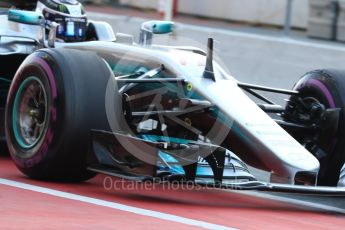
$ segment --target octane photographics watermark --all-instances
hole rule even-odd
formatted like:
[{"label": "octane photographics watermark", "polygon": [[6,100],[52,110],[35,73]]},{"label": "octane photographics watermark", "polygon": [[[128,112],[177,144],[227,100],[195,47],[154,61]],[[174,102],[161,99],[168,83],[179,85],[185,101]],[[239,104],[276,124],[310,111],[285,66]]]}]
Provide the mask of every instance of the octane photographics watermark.
[{"label": "octane photographics watermark", "polygon": [[143,182],[135,181],[131,181],[123,179],[119,179],[108,176],[103,179],[103,188],[107,191],[138,191],[142,190],[149,191],[158,190],[181,191],[196,191],[205,190],[211,187],[209,186],[203,186],[196,184],[192,182],[186,182],[182,183],[178,181],[164,182],[160,183],[159,181],[147,181]]}]

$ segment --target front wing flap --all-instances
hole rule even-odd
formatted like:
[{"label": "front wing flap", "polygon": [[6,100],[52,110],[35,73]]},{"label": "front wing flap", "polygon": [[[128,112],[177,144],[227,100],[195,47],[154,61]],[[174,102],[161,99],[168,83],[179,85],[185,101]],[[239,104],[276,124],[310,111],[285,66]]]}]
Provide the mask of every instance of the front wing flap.
[{"label": "front wing flap", "polygon": [[[206,143],[191,142],[182,146],[177,143],[157,142],[142,139],[124,134],[97,130],[91,130],[92,144],[89,156],[89,165],[88,169],[95,172],[130,180],[140,181],[169,182],[179,180],[180,183],[191,182],[205,187],[238,190],[254,190],[289,193],[310,194],[326,196],[338,196],[345,197],[345,188],[315,186],[293,185],[262,182],[257,180],[251,175],[242,161],[238,157],[233,156],[230,161],[226,163],[227,150],[219,146]],[[184,172],[175,174],[168,170],[163,170],[160,164],[162,160],[160,152],[173,156],[183,168]],[[203,175],[202,173],[198,175],[197,168],[207,168],[206,161],[208,165],[208,170],[213,171],[213,177]],[[140,149],[144,151],[146,156],[137,155],[131,152]],[[195,158],[204,157],[204,163],[201,163]],[[227,170],[232,170],[233,174],[223,173]],[[212,150],[212,154],[206,156],[205,153]],[[149,157],[151,162],[141,157]],[[195,155],[196,150],[199,154]],[[133,149],[129,146],[135,146]],[[122,146],[127,143],[126,147]],[[153,165],[152,160],[155,162]]]}]

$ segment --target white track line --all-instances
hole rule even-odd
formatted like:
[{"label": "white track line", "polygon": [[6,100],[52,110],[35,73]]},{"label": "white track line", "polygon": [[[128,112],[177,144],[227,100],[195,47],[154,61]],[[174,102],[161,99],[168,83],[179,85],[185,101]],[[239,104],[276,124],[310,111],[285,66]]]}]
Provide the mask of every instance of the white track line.
[{"label": "white track line", "polygon": [[[225,35],[244,38],[272,42],[276,42],[288,45],[294,45],[304,47],[308,47],[313,48],[330,50],[338,52],[345,52],[345,47],[341,44],[330,44],[322,43],[314,41],[306,41],[294,39],[289,37],[279,36],[273,36],[237,31],[229,29],[224,29],[205,26],[201,26],[182,23],[176,23],[178,29],[186,29],[199,31],[204,32],[209,34],[213,34],[217,33]],[[141,23],[150,20],[143,18],[117,15],[113,15],[104,13],[88,12],[88,16],[95,17],[103,19],[107,19],[128,22],[132,21],[133,22]]]},{"label": "white track line", "polygon": [[61,198],[78,201],[86,203],[114,209],[132,213],[140,215],[147,216],[160,219],[174,222],[206,229],[223,230],[231,230],[236,228],[232,228],[225,226],[219,225],[197,220],[187,218],[179,216],[150,210],[121,204],[119,203],[112,202],[80,195],[64,192],[56,190],[28,184],[11,180],[4,179],[0,178],[0,184],[13,187],[31,191],[49,195]]}]

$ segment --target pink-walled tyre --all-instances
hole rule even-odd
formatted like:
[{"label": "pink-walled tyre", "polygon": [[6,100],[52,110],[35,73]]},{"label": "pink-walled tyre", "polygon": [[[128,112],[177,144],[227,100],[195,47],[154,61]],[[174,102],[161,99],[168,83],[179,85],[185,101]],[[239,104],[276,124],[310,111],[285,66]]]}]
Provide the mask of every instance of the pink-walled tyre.
[{"label": "pink-walled tyre", "polygon": [[[294,137],[319,159],[320,165],[320,170],[318,176],[318,184],[328,186],[336,186],[338,181],[341,168],[345,160],[345,71],[335,70],[315,70],[306,74],[295,84],[293,89],[300,92],[299,103],[296,96],[292,96],[286,106],[286,114],[291,122],[312,125],[318,125],[323,123],[323,129],[316,129],[308,134],[293,133]],[[319,119],[317,110],[322,111],[326,109],[331,109],[338,110],[339,119],[330,120],[326,122]],[[335,133],[327,134],[327,129],[334,126]],[[304,112],[304,108],[300,105],[304,103],[304,107],[311,107],[310,111]],[[318,107],[318,103],[323,105]]]},{"label": "pink-walled tyre", "polygon": [[10,154],[15,164],[23,173],[32,178],[44,180],[67,181],[78,181],[87,180],[95,175],[87,170],[87,153],[89,149],[91,128],[109,130],[105,109],[105,94],[107,83],[112,74],[106,63],[95,54],[87,52],[69,49],[49,49],[36,52],[27,57],[17,72],[10,87],[5,114],[6,139]]}]

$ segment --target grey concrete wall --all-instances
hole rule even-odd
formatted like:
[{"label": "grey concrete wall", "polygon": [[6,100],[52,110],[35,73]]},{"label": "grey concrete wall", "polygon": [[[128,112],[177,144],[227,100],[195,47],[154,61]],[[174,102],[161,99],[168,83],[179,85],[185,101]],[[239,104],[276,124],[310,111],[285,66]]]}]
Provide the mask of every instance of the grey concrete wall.
[{"label": "grey concrete wall", "polygon": [[[208,17],[217,18],[255,23],[275,25],[284,25],[285,20],[286,6],[287,0],[178,0],[178,12]],[[306,28],[308,20],[309,10],[308,4],[309,0],[293,0],[292,25],[295,27]],[[121,3],[127,5],[144,8],[148,8],[157,9],[160,0],[120,0]]]}]

